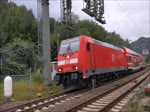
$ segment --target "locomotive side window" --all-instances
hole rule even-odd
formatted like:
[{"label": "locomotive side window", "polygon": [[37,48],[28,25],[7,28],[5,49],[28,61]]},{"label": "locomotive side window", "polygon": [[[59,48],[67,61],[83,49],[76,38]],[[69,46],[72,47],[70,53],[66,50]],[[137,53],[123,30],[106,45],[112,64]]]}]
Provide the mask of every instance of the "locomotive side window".
[{"label": "locomotive side window", "polygon": [[131,62],[132,60],[131,56],[128,56],[129,61]]},{"label": "locomotive side window", "polygon": [[86,50],[89,51],[90,51],[90,45],[89,41],[86,45]]},{"label": "locomotive side window", "polygon": [[142,62],[142,59],[140,59],[140,62]]}]

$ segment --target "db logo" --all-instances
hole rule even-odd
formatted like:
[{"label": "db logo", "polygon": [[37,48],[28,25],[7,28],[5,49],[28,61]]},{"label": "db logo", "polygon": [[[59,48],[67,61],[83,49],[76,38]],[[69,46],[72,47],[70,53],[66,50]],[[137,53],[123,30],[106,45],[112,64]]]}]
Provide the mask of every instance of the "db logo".
[{"label": "db logo", "polygon": [[68,64],[70,63],[70,60],[66,60],[65,63]]}]

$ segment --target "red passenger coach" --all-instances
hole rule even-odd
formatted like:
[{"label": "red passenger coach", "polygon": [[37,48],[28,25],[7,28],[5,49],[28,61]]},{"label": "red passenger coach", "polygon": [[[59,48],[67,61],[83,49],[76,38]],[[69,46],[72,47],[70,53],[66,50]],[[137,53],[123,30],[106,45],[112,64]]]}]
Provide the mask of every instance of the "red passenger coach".
[{"label": "red passenger coach", "polygon": [[141,55],[137,53],[132,50],[125,47],[123,47],[124,53],[125,51],[126,61],[127,69],[133,71],[145,68],[146,66],[145,61],[143,57],[142,55],[141,57]]},{"label": "red passenger coach", "polygon": [[66,90],[67,89],[72,89],[81,86],[87,86],[85,85],[91,86],[91,79],[95,79],[97,84],[103,82],[101,81],[112,79],[117,77],[123,72],[129,70],[127,69],[131,69],[131,70],[140,68],[140,65],[139,67],[141,61],[138,54],[124,47],[125,48],[120,48],[110,44],[96,40],[90,37],[81,35],[83,36],[80,36],[69,39],[61,41],[60,49],[58,54],[57,67],[57,71],[56,75],[55,80],[57,84],[63,84]]}]

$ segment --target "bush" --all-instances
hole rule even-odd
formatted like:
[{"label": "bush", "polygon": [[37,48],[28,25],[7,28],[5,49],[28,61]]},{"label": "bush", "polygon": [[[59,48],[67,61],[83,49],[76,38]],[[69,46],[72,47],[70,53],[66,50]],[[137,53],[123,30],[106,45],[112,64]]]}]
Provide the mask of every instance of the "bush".
[{"label": "bush", "polygon": [[44,83],[42,75],[34,75],[36,74],[32,75],[32,80],[33,82],[43,84]]}]

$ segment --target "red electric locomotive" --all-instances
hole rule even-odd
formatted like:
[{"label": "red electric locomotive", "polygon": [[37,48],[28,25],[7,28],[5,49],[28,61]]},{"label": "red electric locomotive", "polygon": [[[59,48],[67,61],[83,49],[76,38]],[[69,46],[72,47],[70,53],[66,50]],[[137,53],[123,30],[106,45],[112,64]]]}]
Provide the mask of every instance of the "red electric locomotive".
[{"label": "red electric locomotive", "polygon": [[61,43],[58,55],[57,64],[57,71],[56,75],[55,80],[57,84],[63,84],[64,88],[67,89],[71,89],[82,86],[87,86],[85,85],[91,86],[91,79],[94,78],[96,79],[96,83],[100,83],[101,81],[111,79],[116,77],[122,72],[126,71],[131,68],[130,61],[128,58],[129,52],[127,52],[127,48],[123,48],[123,49],[107,43],[99,41],[87,36],[82,35],[82,36],[75,37],[70,39],[64,40]]}]

